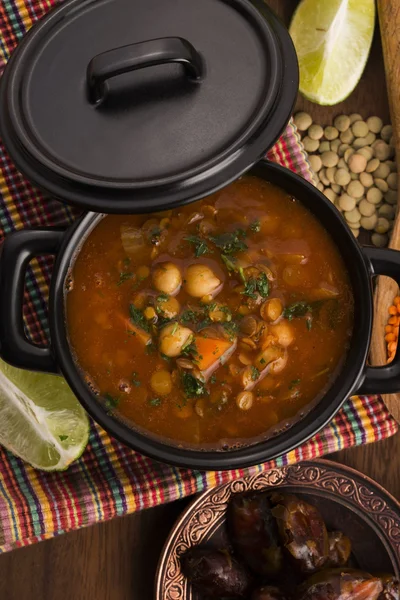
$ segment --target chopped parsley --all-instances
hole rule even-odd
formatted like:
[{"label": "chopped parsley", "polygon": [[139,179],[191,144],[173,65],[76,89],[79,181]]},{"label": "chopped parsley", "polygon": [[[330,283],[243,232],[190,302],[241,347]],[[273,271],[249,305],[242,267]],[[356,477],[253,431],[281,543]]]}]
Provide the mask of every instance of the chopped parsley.
[{"label": "chopped parsley", "polygon": [[304,316],[308,313],[312,312],[312,306],[308,302],[302,301],[293,303],[285,308],[283,314],[289,321],[295,318]]},{"label": "chopped parsley", "polygon": [[175,322],[171,331],[171,335],[174,335],[178,329],[178,322]]},{"label": "chopped parsley", "polygon": [[104,396],[106,403],[106,408],[109,409],[116,408],[119,404],[119,398],[111,395],[110,393],[106,393]]},{"label": "chopped parsley", "polygon": [[149,355],[153,354],[156,350],[156,347],[154,343],[152,342],[148,344],[147,344],[145,349],[145,353],[148,355]]},{"label": "chopped parsley", "polygon": [[155,227],[150,230],[149,237],[150,242],[154,245],[158,245],[160,242],[160,238],[162,231],[159,227]]},{"label": "chopped parsley", "polygon": [[186,397],[191,398],[203,395],[207,393],[207,391],[204,383],[195,377],[187,371],[183,371],[181,375],[181,381],[184,393]]},{"label": "chopped parsley", "polygon": [[199,257],[203,255],[208,253],[212,253],[213,252],[209,249],[206,241],[198,236],[191,235],[184,237],[184,240],[190,242],[194,247],[194,251],[195,257]]},{"label": "chopped parsley", "polygon": [[159,398],[153,398],[148,401],[148,402],[150,406],[160,406],[161,404],[161,399]]},{"label": "chopped parsley", "polygon": [[181,354],[181,355],[186,356],[198,357],[198,352],[195,341],[193,341],[187,345],[182,349]]},{"label": "chopped parsley", "polygon": [[121,272],[120,275],[120,277],[117,283],[117,286],[120,286],[127,281],[133,279],[134,275],[132,272]]},{"label": "chopped parsley", "polygon": [[129,310],[130,314],[130,319],[134,325],[135,325],[148,333],[150,333],[150,327],[148,322],[144,316],[142,311],[134,306],[134,304],[130,304]]},{"label": "chopped parsley", "polygon": [[236,337],[238,330],[238,324],[233,321],[222,322],[221,324],[225,331],[228,335],[230,339],[231,342],[233,340],[232,339]]},{"label": "chopped parsley", "polygon": [[229,257],[224,254],[221,254],[221,258],[228,270],[229,271],[236,271],[236,267],[235,263],[236,261],[234,257]]},{"label": "chopped parsley", "polygon": [[60,435],[58,436],[60,440],[60,441],[64,441],[68,439],[70,437],[67,435]]},{"label": "chopped parsley", "polygon": [[224,255],[232,255],[238,252],[242,252],[248,249],[247,244],[242,240],[246,235],[245,231],[241,229],[238,229],[233,232],[228,233],[224,233],[214,236],[210,236],[210,241],[216,245],[220,249]]},{"label": "chopped parsley", "polygon": [[260,232],[261,228],[261,224],[259,219],[257,219],[250,224],[250,229],[251,231],[256,233]]},{"label": "chopped parsley", "polygon": [[265,273],[261,273],[257,278],[249,278],[245,283],[244,292],[243,290],[242,295],[245,295],[253,299],[256,299],[258,294],[263,298],[267,298],[269,294],[269,284],[268,279]]},{"label": "chopped parsley", "polygon": [[211,376],[210,381],[211,384],[215,384],[217,380],[217,379],[215,374]]},{"label": "chopped parsley", "polygon": [[297,378],[299,379],[292,380],[289,386],[289,390],[291,390],[295,388],[299,383],[300,385],[301,379]]},{"label": "chopped parsley", "polygon": [[141,384],[140,380],[139,380],[137,372],[133,372],[132,375],[132,382],[134,386],[139,387]]},{"label": "chopped parsley", "polygon": [[168,294],[162,293],[158,295],[156,299],[158,301],[156,302],[162,303],[166,302],[170,299],[169,298]]},{"label": "chopped parsley", "polygon": [[256,367],[252,366],[251,367],[251,377],[252,381],[256,381],[259,379],[260,373],[258,369]]}]

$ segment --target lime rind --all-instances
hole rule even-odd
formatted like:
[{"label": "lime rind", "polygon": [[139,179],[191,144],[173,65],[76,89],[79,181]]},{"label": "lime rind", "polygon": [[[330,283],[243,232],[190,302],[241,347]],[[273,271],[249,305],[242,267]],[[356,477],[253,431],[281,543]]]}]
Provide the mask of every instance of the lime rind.
[{"label": "lime rind", "polygon": [[64,470],[75,460],[81,456],[87,444],[89,435],[89,419],[63,378],[56,375],[48,375],[20,370],[0,361],[0,444],[36,468],[48,471]]},{"label": "lime rind", "polygon": [[294,15],[289,29],[298,55],[300,70],[300,90],[308,99],[323,105],[337,104],[349,96],[359,82],[368,59],[373,37],[375,21],[375,0],[332,0],[325,2],[318,0],[302,0]]}]

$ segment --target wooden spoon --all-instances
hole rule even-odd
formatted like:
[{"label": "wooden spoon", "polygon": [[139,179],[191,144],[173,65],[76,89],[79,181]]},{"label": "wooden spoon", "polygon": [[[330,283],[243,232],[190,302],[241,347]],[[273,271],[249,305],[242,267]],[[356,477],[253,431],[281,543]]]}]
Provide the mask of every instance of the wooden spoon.
[{"label": "wooden spoon", "polygon": [[[388,93],[391,116],[397,155],[397,167],[400,174],[400,4],[399,0],[378,0],[378,11],[385,66]],[[388,309],[398,292],[398,287],[394,280],[381,275],[378,279],[374,301],[374,324],[370,351],[371,365],[384,365],[387,360],[387,353],[385,339],[385,328],[388,318]],[[384,396],[384,400],[393,416],[400,422],[400,394],[391,394]],[[389,246],[394,249],[400,250],[400,209],[396,219]],[[398,205],[400,208],[400,191],[399,189]]]}]

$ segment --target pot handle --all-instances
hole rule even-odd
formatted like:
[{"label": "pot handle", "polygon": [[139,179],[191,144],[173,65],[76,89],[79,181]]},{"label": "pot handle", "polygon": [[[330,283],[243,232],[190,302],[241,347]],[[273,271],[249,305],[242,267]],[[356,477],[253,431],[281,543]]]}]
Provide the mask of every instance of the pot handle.
[{"label": "pot handle", "polygon": [[[397,348],[395,356],[392,362],[386,365],[377,367],[366,366],[364,373],[364,380],[360,388],[357,393],[362,395],[378,393],[385,394],[400,392],[400,343]],[[400,287],[400,252],[395,250],[370,247],[364,247],[362,250],[371,272],[373,276],[383,275],[393,278]]]},{"label": "pot handle", "polygon": [[193,80],[198,82],[204,77],[204,63],[202,57],[190,42],[181,37],[165,37],[124,46],[110,50],[95,56],[89,63],[87,70],[87,82],[89,101],[93,104],[99,105],[105,98],[107,90],[106,81],[111,78],[132,71],[152,66],[170,63],[178,63],[182,64],[188,77]]},{"label": "pot handle", "polygon": [[50,347],[46,347],[35,345],[28,340],[25,334],[22,313],[26,268],[33,257],[40,255],[57,253],[64,233],[56,229],[37,229],[35,230],[23,230],[9,234],[3,243],[0,262],[0,355],[7,362],[15,366],[30,370],[57,373],[58,369]]}]

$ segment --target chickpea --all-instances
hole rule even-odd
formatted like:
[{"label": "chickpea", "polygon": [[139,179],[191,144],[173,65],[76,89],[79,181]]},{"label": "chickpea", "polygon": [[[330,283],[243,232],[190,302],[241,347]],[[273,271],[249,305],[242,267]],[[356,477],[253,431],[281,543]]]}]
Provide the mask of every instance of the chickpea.
[{"label": "chickpea", "polygon": [[282,315],[283,309],[282,303],[279,298],[271,298],[263,303],[260,310],[261,317],[265,320],[271,321],[275,321]]},{"label": "chickpea", "polygon": [[189,295],[196,298],[202,298],[202,297],[212,293],[220,286],[221,282],[214,273],[208,266],[201,264],[193,264],[188,267],[185,279],[186,279],[185,288]]},{"label": "chickpea", "polygon": [[243,391],[238,394],[236,398],[236,403],[238,408],[245,411],[249,410],[252,406],[253,405],[254,397],[253,393],[248,391]]},{"label": "chickpea", "polygon": [[285,348],[292,344],[294,340],[294,333],[292,327],[288,323],[283,321],[283,322],[271,326],[269,332],[277,338],[279,345]]},{"label": "chickpea", "polygon": [[180,270],[174,263],[167,262],[165,263],[161,263],[156,266],[152,274],[153,286],[159,291],[170,295],[175,294],[178,292],[182,284],[182,276]]},{"label": "chickpea", "polygon": [[282,356],[282,350],[276,346],[270,345],[263,350],[257,355],[255,363],[256,368],[261,372],[267,367],[270,363],[275,361]]},{"label": "chickpea", "polygon": [[160,370],[152,374],[150,382],[151,387],[154,392],[158,395],[167,395],[171,393],[172,389],[172,381],[170,373],[166,370]]},{"label": "chickpea", "polygon": [[183,348],[190,343],[193,336],[193,333],[191,329],[183,327],[177,323],[172,323],[167,325],[161,330],[159,338],[159,349],[161,353],[169,357],[175,357],[179,356]]}]

